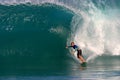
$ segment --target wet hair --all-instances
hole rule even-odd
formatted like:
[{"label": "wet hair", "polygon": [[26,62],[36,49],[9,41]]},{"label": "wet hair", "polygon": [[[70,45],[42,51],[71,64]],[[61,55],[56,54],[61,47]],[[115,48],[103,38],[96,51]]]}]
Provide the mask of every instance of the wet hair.
[{"label": "wet hair", "polygon": [[71,42],[71,44],[74,44],[74,42]]}]

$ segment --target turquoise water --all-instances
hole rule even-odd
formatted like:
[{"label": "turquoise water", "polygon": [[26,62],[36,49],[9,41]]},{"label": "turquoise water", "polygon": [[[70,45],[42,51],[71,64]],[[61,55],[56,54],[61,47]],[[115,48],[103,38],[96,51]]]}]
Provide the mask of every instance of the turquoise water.
[{"label": "turquoise water", "polygon": [[[15,0],[11,1],[7,0],[0,0],[0,58],[0,79],[3,80],[47,80],[45,79],[54,80],[111,80],[119,80],[120,76],[120,44],[119,39],[120,29],[119,24],[120,19],[119,12],[120,14],[119,6],[120,8],[119,0],[84,0],[86,1],[80,0],[76,0],[76,2],[73,0],[55,0],[51,1],[47,0],[40,0],[34,1],[30,0],[26,3],[28,1],[23,0],[19,1]],[[65,45],[70,45],[70,41],[74,41],[83,50],[83,54],[88,63],[86,68],[81,67],[80,65],[73,57],[70,53],[69,50],[65,49]]]},{"label": "turquoise water", "polygon": [[30,6],[32,5],[27,6],[25,5],[7,6],[1,5],[1,28],[0,33],[1,38],[0,42],[1,46],[0,49],[1,61],[0,59],[1,66],[0,66],[2,71],[4,71],[1,73],[2,75],[5,70],[5,74],[9,73],[9,69],[10,71],[10,73],[19,70],[21,71],[21,69],[24,70],[24,69],[28,71],[27,69],[32,70],[37,69],[44,70],[44,68],[46,69],[50,68],[48,69],[62,68],[58,65],[60,64],[63,65],[65,64],[63,59],[66,59],[66,52],[65,46],[67,38],[66,39],[68,32],[69,34],[70,27],[69,27],[72,16],[70,13],[57,6],[54,6],[50,5],[50,7],[45,5],[39,6],[34,6],[36,5]]}]

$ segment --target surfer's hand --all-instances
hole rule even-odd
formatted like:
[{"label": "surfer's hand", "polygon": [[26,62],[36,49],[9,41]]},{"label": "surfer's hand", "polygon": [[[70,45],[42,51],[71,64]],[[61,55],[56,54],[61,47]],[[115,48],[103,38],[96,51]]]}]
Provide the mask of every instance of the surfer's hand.
[{"label": "surfer's hand", "polygon": [[68,48],[68,46],[65,47]]}]

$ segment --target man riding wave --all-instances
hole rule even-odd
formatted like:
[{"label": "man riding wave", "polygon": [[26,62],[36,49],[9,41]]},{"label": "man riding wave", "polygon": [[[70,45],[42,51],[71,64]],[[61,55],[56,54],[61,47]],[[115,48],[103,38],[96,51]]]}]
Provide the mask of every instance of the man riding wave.
[{"label": "man riding wave", "polygon": [[71,42],[71,46],[66,46],[66,48],[69,48],[71,47],[76,50],[74,51],[77,51],[77,57],[82,63],[86,62],[84,58],[83,59],[82,51],[77,45],[76,46],[74,42]]}]

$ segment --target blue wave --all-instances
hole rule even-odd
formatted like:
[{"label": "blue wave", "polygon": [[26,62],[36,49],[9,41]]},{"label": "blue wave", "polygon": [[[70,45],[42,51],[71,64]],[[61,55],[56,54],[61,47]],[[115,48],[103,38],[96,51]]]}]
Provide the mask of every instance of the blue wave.
[{"label": "blue wave", "polygon": [[1,64],[0,69],[7,67],[7,69],[14,69],[20,67],[20,68],[32,66],[30,67],[43,67],[51,65],[49,68],[53,68],[59,63],[63,64],[63,60],[61,59],[65,58],[66,54],[65,45],[66,45],[67,37],[70,32],[70,24],[73,14],[69,11],[64,10],[62,7],[55,5],[49,4],[45,4],[40,6],[34,5],[12,5],[10,6],[0,5],[0,38],[1,36],[0,43],[0,57],[1,55],[0,62]]},{"label": "blue wave", "polygon": [[[54,70],[59,70],[57,71],[64,70],[62,71],[69,69],[71,65],[75,65],[73,60],[69,57],[69,52],[64,48],[67,42],[69,46],[70,41],[73,41],[83,49],[83,53],[88,61],[95,59],[96,64],[92,63],[95,65],[107,65],[109,58],[112,58],[111,62],[116,62],[116,64],[110,64],[115,66],[119,66],[119,61],[118,63],[120,53],[119,48],[120,50],[119,43],[120,45],[119,38],[119,20],[120,22],[119,15],[119,7],[120,5],[118,0],[115,1],[111,0],[83,0],[76,0],[76,2],[73,0],[36,0],[40,2],[37,2],[33,0],[29,0],[28,2],[14,0],[7,1],[9,0],[0,0],[1,5],[0,6],[0,72],[1,70],[0,75],[9,74],[21,74],[21,73],[33,71],[33,72],[37,73],[37,70],[41,75],[44,72],[48,73]],[[96,60],[95,57],[99,57]],[[105,63],[103,59],[107,61]],[[101,64],[101,61],[103,61],[103,64]],[[42,5],[42,1],[44,1],[43,3]]]}]

